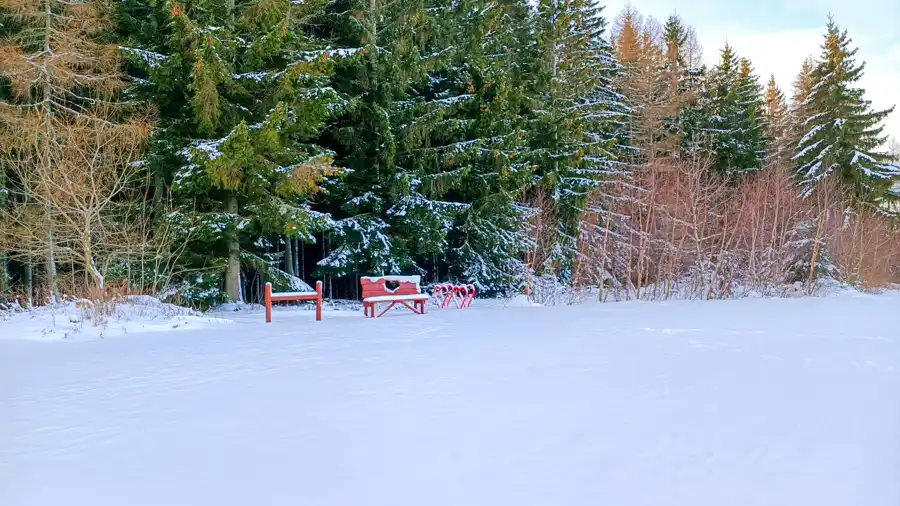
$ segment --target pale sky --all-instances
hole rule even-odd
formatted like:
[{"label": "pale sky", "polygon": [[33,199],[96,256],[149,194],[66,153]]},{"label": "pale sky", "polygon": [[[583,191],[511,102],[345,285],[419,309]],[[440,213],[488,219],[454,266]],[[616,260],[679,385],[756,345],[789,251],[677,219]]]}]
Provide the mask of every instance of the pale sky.
[{"label": "pale sky", "polygon": [[740,56],[750,58],[763,86],[772,73],[787,97],[791,95],[791,84],[806,56],[819,56],[828,14],[832,14],[840,27],[847,30],[853,46],[858,48],[856,62],[866,61],[865,73],[858,84],[866,90],[866,96],[878,110],[899,105],[885,123],[888,134],[900,139],[900,0],[607,0],[604,13],[610,24],[628,2],[642,14],[653,16],[662,24],[673,11],[694,28],[703,47],[705,61],[711,66],[717,59],[727,40]]}]

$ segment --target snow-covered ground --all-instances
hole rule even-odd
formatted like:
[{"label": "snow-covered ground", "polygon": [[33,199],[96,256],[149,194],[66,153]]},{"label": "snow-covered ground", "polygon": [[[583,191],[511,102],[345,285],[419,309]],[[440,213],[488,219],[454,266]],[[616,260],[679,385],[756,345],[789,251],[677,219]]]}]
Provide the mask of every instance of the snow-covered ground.
[{"label": "snow-covered ground", "polygon": [[[361,312],[331,311],[317,324],[311,311],[280,308],[269,326],[257,310],[222,314],[230,323],[212,320],[192,330],[135,332],[102,339],[0,339],[0,504],[14,506],[246,506],[250,505],[531,506],[705,506],[897,506],[900,502],[900,294],[867,295],[844,293],[825,298],[745,299],[737,301],[591,304],[566,307],[495,306],[478,300],[470,309],[435,311],[423,316],[397,312],[376,321],[362,319]],[[16,337],[23,320],[0,322],[1,337]]]},{"label": "snow-covered ground", "polygon": [[51,306],[40,307],[32,311],[14,310],[0,311],[0,338],[48,340],[94,340],[99,338],[118,337],[143,333],[164,332],[178,330],[195,330],[233,323],[229,319],[214,315],[206,315],[187,308],[161,302],[157,299],[146,296],[130,296],[118,304],[96,303],[86,300],[68,301]]}]

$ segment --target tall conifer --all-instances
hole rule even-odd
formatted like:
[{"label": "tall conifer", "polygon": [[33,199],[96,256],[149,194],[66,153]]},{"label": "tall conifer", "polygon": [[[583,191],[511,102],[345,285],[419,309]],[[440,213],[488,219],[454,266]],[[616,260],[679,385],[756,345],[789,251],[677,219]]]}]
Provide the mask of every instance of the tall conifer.
[{"label": "tall conifer", "polygon": [[882,122],[893,109],[878,111],[872,109],[870,101],[864,98],[864,90],[854,86],[863,74],[865,63],[855,63],[856,48],[851,48],[851,38],[830,18],[824,39],[821,57],[810,74],[812,85],[803,101],[798,105],[804,112],[805,119],[801,126],[803,134],[796,147],[796,175],[803,195],[808,195],[826,178],[835,177],[848,192],[857,199],[873,203],[898,198],[890,189],[900,178],[900,169],[883,149],[887,139],[883,132]]},{"label": "tall conifer", "polygon": [[[137,80],[134,94],[153,100],[161,114],[161,126],[145,162],[155,174],[156,184],[170,186],[176,210],[166,217],[193,235],[200,249],[190,251],[186,261],[224,271],[224,291],[231,300],[243,301],[242,271],[249,269],[261,271],[278,285],[298,289],[307,287],[299,280],[279,273],[271,242],[285,236],[311,240],[315,231],[328,224],[327,219],[311,210],[307,202],[323,177],[334,172],[331,153],[314,143],[327,118],[346,105],[345,100],[327,85],[331,62],[322,42],[308,35],[307,22],[317,14],[315,3],[299,3],[288,0],[259,0],[243,3],[210,3],[205,0],[159,4],[127,0],[120,9],[121,26],[131,38],[122,49],[129,57]],[[151,20],[147,28],[136,31],[127,29],[141,15]]]},{"label": "tall conifer", "polygon": [[623,116],[624,108],[618,94],[610,86],[619,66],[604,35],[606,27],[601,8],[594,0],[541,0],[537,6],[538,37],[540,50],[539,85],[534,96],[534,120],[529,127],[532,131],[531,156],[538,168],[539,185],[549,193],[558,225],[556,249],[548,257],[551,269],[562,272],[564,278],[568,276],[568,263],[573,258],[577,240],[578,226],[590,190],[597,188],[606,180],[615,178],[620,169],[614,148],[613,132],[617,130],[614,118]]}]

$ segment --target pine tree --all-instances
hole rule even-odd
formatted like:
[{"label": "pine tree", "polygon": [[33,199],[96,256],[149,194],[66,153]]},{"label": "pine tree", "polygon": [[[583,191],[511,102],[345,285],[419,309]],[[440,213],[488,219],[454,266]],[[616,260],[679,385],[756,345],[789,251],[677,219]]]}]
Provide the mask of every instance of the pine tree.
[{"label": "pine tree", "polygon": [[738,175],[761,168],[764,151],[763,124],[761,111],[762,107],[762,90],[748,60],[739,58],[727,43],[721,54],[720,62],[711,70],[706,87],[706,94],[703,98],[704,116],[707,123],[702,130],[707,151],[712,155],[714,168],[722,174]]},{"label": "pine tree", "polygon": [[670,101],[678,111],[666,120],[670,135],[681,145],[671,154],[676,157],[683,152],[690,152],[693,145],[692,139],[698,123],[700,113],[699,100],[702,71],[697,65],[699,61],[699,45],[696,41],[696,36],[692,29],[685,24],[678,15],[674,14],[669,16],[664,27],[664,40],[666,49],[664,71],[668,84]]},{"label": "pine tree", "polygon": [[530,127],[533,133],[531,159],[536,163],[539,185],[548,192],[558,224],[556,245],[548,257],[548,269],[567,279],[571,273],[569,264],[574,257],[580,222],[590,191],[617,176],[620,170],[614,147],[613,133],[619,128],[613,119],[623,115],[625,109],[611,83],[618,70],[618,64],[607,41],[603,38],[606,26],[601,7],[593,0],[541,0],[537,6],[538,41],[541,54],[534,108],[535,118]]},{"label": "pine tree", "polygon": [[857,64],[854,60],[857,49],[851,47],[851,40],[845,31],[841,31],[833,19],[829,19],[821,57],[810,74],[813,84],[808,94],[799,106],[804,109],[803,135],[797,145],[794,159],[797,163],[796,174],[803,195],[811,195],[820,182],[834,176],[844,189],[856,199],[873,204],[897,197],[890,191],[900,176],[900,168],[890,162],[889,155],[882,150],[886,140],[881,123],[893,109],[878,111],[873,110],[870,102],[864,98],[864,90],[854,86],[863,74],[865,63]]},{"label": "pine tree", "polygon": [[[242,270],[249,267],[265,273],[266,278],[295,289],[307,287],[300,280],[279,273],[269,238],[314,240],[313,234],[329,224],[327,217],[310,210],[308,199],[318,191],[320,179],[335,172],[330,152],[314,143],[328,118],[347,104],[328,84],[331,62],[322,43],[303,30],[308,19],[317,14],[317,4],[275,0],[258,0],[246,3],[170,2],[163,6],[130,0],[119,10],[120,29],[133,38],[123,51],[130,57],[138,80],[135,94],[152,99],[161,112],[162,123],[146,162],[155,175],[157,188],[168,179],[177,209],[166,217],[192,232],[200,248],[187,260],[201,266],[212,256],[214,268],[225,270],[225,292],[230,300],[243,301]],[[148,28],[135,31],[134,20],[141,16],[155,20]]]},{"label": "pine tree", "polygon": [[763,91],[748,59],[742,58],[740,62],[739,77],[736,90],[737,98],[737,103],[741,113],[737,121],[736,133],[741,147],[740,155],[735,161],[734,166],[744,172],[759,170],[762,166],[763,161],[768,145],[765,135],[765,105]]},{"label": "pine tree", "polygon": [[771,166],[788,166],[793,153],[793,148],[795,144],[795,139],[793,135],[794,127],[791,120],[791,113],[783,93],[778,86],[773,73],[767,83],[764,99],[765,103],[764,116],[766,130],[765,135],[769,143],[769,147],[766,159],[766,163]]},{"label": "pine tree", "polygon": [[319,272],[337,276],[360,272],[389,274],[416,268],[408,246],[401,237],[390,233],[390,219],[386,213],[392,206],[404,181],[403,171],[397,164],[398,141],[394,131],[394,116],[402,106],[411,82],[423,72],[420,48],[426,34],[424,2],[416,0],[339,0],[328,4],[323,15],[317,22],[319,33],[333,45],[341,48],[342,57],[336,64],[331,86],[350,101],[346,112],[328,123],[321,141],[336,153],[336,164],[348,169],[343,177],[327,181],[327,197],[324,209],[336,218],[329,233],[333,242],[327,256],[319,262]]},{"label": "pine tree", "polygon": [[521,64],[530,50],[527,41],[528,13],[520,3],[471,0],[448,4],[440,1],[428,7],[428,40],[422,52],[430,63],[427,72],[393,116],[398,144],[398,160],[402,169],[397,201],[388,211],[394,234],[403,238],[419,264],[429,263],[437,272],[446,269],[450,277],[474,283],[480,291],[500,291],[517,284],[522,274],[521,256],[526,242],[522,225],[526,215],[516,201],[531,182],[532,170],[527,162],[520,115],[523,99]]}]

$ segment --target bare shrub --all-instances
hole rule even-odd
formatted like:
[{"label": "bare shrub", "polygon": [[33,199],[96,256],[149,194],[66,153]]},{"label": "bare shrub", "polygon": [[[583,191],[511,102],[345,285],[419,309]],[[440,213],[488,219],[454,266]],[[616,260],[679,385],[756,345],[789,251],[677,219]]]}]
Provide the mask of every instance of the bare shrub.
[{"label": "bare shrub", "polygon": [[900,229],[895,219],[880,213],[868,207],[862,207],[849,213],[843,225],[834,235],[829,244],[833,261],[840,273],[841,280],[864,290],[871,291],[883,289],[900,282]]},{"label": "bare shrub", "polygon": [[848,202],[834,185],[824,185],[810,198],[799,197],[788,167],[772,166],[737,181],[727,181],[710,172],[708,161],[699,158],[679,161],[659,159],[636,169],[633,183],[622,187],[612,198],[607,194],[593,196],[607,201],[590,206],[582,221],[586,231],[579,239],[579,284],[599,286],[601,300],[613,299],[728,298],[752,293],[767,296],[785,296],[796,292],[799,285],[808,294],[814,294],[821,279],[834,278],[869,290],[883,288],[900,281],[900,234],[896,220],[869,208],[847,213]]}]

